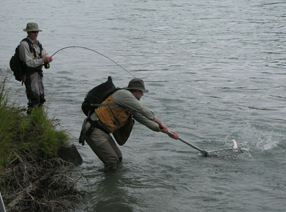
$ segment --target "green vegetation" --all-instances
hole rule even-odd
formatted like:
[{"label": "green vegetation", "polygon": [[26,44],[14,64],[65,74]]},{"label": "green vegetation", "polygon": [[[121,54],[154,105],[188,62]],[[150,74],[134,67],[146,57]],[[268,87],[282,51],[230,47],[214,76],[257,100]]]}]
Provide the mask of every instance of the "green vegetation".
[{"label": "green vegetation", "polygon": [[5,90],[5,79],[0,86],[0,147],[0,171],[9,166],[9,161],[17,155],[21,155],[23,152],[38,151],[43,159],[45,159],[56,156],[59,148],[67,144],[69,137],[65,130],[57,130],[52,121],[47,118],[47,115],[43,108],[34,108],[30,116],[26,115],[22,108],[15,106],[15,104],[8,106],[7,92]]},{"label": "green vegetation", "polygon": [[[53,120],[48,119],[47,114],[44,108],[34,108],[30,115],[27,115],[26,109],[9,102],[5,85],[5,79],[0,85],[0,181],[0,189],[5,205],[7,212],[22,211],[36,212],[37,211],[68,211],[72,208],[77,207],[76,203],[83,197],[84,193],[76,188],[76,182],[81,178],[82,174],[75,167],[72,163],[65,161],[58,157],[58,150],[62,147],[69,145],[70,135],[59,127],[61,126]],[[74,175],[79,173],[80,177]]]}]

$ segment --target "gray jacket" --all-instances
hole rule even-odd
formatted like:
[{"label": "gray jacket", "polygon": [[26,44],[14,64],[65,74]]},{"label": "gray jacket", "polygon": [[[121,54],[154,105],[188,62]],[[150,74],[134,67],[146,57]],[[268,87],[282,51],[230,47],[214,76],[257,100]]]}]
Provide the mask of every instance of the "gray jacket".
[{"label": "gray jacket", "polygon": [[124,107],[128,108],[132,110],[133,118],[140,123],[144,125],[150,129],[154,131],[159,131],[159,126],[157,122],[156,124],[156,120],[159,118],[150,109],[140,103],[133,95],[130,91],[123,89],[118,91],[113,95],[113,99],[115,103],[123,107]]},{"label": "gray jacket", "polygon": [[[41,58],[48,56],[48,54],[44,48],[43,47],[42,53],[40,58],[40,48],[38,45],[38,40],[33,42],[33,47],[34,47],[36,51],[36,55],[35,56],[30,52],[30,48],[28,42],[24,41],[21,42],[19,48],[20,59],[29,67],[35,68],[38,67],[37,69],[41,70],[43,63]],[[28,36],[27,38],[29,39]]]}]

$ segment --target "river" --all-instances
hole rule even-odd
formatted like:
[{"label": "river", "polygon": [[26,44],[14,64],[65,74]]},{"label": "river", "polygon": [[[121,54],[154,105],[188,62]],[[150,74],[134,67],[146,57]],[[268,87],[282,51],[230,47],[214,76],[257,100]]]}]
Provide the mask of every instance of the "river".
[{"label": "river", "polygon": [[[38,38],[50,55],[67,46],[80,46],[92,49],[105,56],[80,48],[69,48],[59,52],[54,57],[50,69],[44,70],[44,80],[48,111],[51,118],[59,119],[63,127],[69,131],[84,161],[81,167],[86,178],[79,182],[79,187],[89,192],[77,211],[96,212],[146,212],[186,212],[190,211],[201,212],[214,211],[223,212],[257,211],[262,212],[285,211],[286,169],[285,149],[286,123],[286,55],[286,0],[208,0],[204,1],[192,0],[120,0],[116,1],[106,0],[38,0],[6,1],[0,0],[1,9],[0,56],[0,69],[7,69],[16,46],[27,35],[23,30],[28,22],[37,22],[42,30]],[[87,91],[104,81],[111,75],[115,85],[124,88],[134,76],[143,79],[149,92],[141,99],[142,103],[154,111],[156,115],[183,139],[207,151],[232,147],[231,137],[236,137],[239,146],[244,151],[235,159],[228,159],[203,157],[198,151],[178,140],[173,140],[164,134],[155,132],[137,123],[127,143],[120,148],[123,154],[123,162],[115,173],[106,174],[102,171],[103,165],[87,144],[83,147],[77,141],[84,116],[81,110],[81,104]],[[26,106],[27,102],[23,86],[10,76],[6,84],[10,89],[10,97],[22,106]],[[119,64],[114,64],[109,58]]]}]

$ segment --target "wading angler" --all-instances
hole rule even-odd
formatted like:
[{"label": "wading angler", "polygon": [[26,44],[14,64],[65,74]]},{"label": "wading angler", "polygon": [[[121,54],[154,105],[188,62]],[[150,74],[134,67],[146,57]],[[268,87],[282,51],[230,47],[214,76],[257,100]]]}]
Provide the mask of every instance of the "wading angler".
[{"label": "wading angler", "polygon": [[21,41],[19,46],[16,49],[15,55],[11,58],[10,65],[11,69],[14,73],[16,80],[20,81],[25,84],[26,89],[26,93],[28,100],[28,114],[32,111],[33,107],[38,107],[42,106],[45,101],[44,87],[43,82],[43,73],[42,69],[44,65],[46,69],[49,68],[49,64],[53,59],[48,54],[41,44],[37,39],[39,32],[43,31],[40,30],[37,23],[28,23],[26,27],[23,31],[27,32],[27,37]]},{"label": "wading angler", "polygon": [[[95,109],[91,107],[91,110],[87,114],[88,116],[84,122],[80,138],[81,143],[87,142],[93,151],[104,164],[104,171],[116,170],[122,159],[122,153],[111,136],[111,133],[118,144],[122,146],[127,140],[133,128],[134,123],[133,119],[146,126],[151,130],[165,133],[171,137],[171,138],[178,139],[177,133],[173,131],[169,131],[168,127],[148,108],[140,103],[139,101],[144,94],[149,92],[145,88],[143,80],[138,78],[134,78],[129,82],[128,87],[121,89],[112,89],[113,84],[110,76],[108,81],[96,87],[86,96],[85,100],[92,99],[92,95],[97,95],[98,92],[91,93],[98,88],[105,87],[110,91],[106,98],[99,102],[100,104]],[[82,108],[86,115],[86,111],[82,106]]]}]

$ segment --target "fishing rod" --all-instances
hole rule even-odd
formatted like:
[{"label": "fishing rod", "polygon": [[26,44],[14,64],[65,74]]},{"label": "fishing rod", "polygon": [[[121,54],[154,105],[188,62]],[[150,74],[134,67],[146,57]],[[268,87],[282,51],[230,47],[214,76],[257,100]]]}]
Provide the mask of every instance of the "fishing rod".
[{"label": "fishing rod", "polygon": [[131,75],[135,78],[136,78],[135,76],[128,71],[123,67],[113,60],[101,53],[92,49],[86,47],[80,46],[66,46],[68,47],[64,47],[56,51],[51,57],[52,57],[58,53],[59,52],[65,50],[63,49],[74,48],[80,48],[88,50],[96,53],[106,58],[114,63],[120,67],[125,71]]}]

